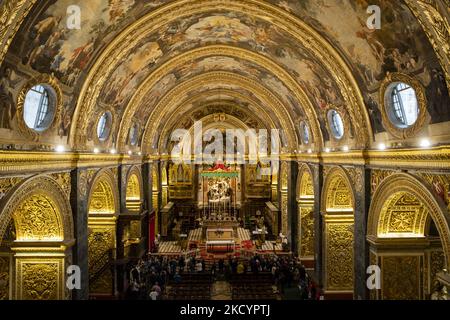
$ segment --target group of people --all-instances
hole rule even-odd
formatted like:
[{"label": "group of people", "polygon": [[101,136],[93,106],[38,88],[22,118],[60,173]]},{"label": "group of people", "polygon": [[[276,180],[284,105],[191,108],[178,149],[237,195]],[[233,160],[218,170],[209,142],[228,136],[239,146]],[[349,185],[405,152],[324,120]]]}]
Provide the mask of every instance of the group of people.
[{"label": "group of people", "polygon": [[264,256],[256,255],[246,258],[229,257],[228,259],[220,259],[207,264],[204,259],[198,258],[194,256],[150,256],[140,260],[137,264],[129,266],[128,271],[128,275],[129,284],[127,292],[127,299],[136,300],[157,300],[161,299],[169,280],[178,283],[182,282],[183,274],[190,273],[209,273],[215,276],[222,276],[228,280],[232,274],[246,274],[271,273],[274,283],[281,295],[284,295],[286,289],[297,287],[300,299],[305,300],[317,300],[322,299],[323,295],[321,288],[316,283],[308,274],[305,268],[297,257],[270,255]]}]

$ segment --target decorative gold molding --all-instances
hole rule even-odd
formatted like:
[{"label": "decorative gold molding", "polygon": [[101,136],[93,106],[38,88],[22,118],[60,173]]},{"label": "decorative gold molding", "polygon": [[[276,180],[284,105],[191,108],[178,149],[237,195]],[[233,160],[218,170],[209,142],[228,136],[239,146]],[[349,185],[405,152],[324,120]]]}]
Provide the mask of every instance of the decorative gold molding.
[{"label": "decorative gold molding", "polygon": [[193,77],[187,81],[179,85],[166,94],[158,103],[152,111],[148,118],[144,133],[143,140],[144,152],[150,148],[155,138],[156,133],[154,124],[161,122],[165,113],[170,112],[172,108],[178,104],[183,104],[184,102],[180,97],[187,97],[187,93],[197,88],[201,88],[212,83],[219,81],[221,85],[235,85],[255,94],[267,105],[272,106],[272,110],[280,121],[282,126],[287,132],[288,143],[292,149],[296,148],[298,141],[295,126],[291,118],[287,115],[288,113],[285,107],[278,97],[257,82],[242,76],[233,73],[220,71],[218,72],[209,72]]},{"label": "decorative gold molding", "polygon": [[101,216],[116,215],[119,213],[120,207],[120,198],[117,184],[118,178],[116,174],[110,168],[105,168],[96,173],[89,189],[88,205],[89,211],[89,215]]},{"label": "decorative gold molding", "polygon": [[[248,103],[255,108],[258,108],[258,103],[253,99],[237,92],[227,89],[216,89],[201,93],[191,98],[178,105],[177,109],[168,111],[163,113],[164,118],[160,121],[163,126],[159,137],[158,152],[163,152],[162,144],[168,142],[169,137],[172,133],[176,125],[179,125],[179,118],[171,115],[181,113],[185,106],[191,104],[201,101],[206,97],[216,94],[229,95],[237,98],[244,102]],[[262,109],[260,114],[252,115],[254,119],[258,119],[261,125],[267,125],[266,129],[276,128],[275,119],[272,120],[273,114],[269,114],[266,110]],[[192,114],[202,109],[206,109],[212,106],[227,106],[231,108],[237,108],[236,104],[232,102],[220,101],[216,101],[212,102],[207,102],[189,110],[189,114]],[[239,109],[242,113],[249,114],[249,111],[244,109]],[[242,124],[235,127],[238,128],[243,127]],[[200,120],[199,118],[194,120]],[[261,118],[264,120],[259,120]]]},{"label": "decorative gold molding", "polygon": [[27,17],[29,12],[37,0],[4,0],[0,6],[0,65],[1,65],[8,51],[9,47],[17,32],[23,22]]},{"label": "decorative gold molding", "polygon": [[448,14],[448,8],[450,4],[448,0],[445,0],[440,9],[439,6],[439,0],[404,0],[416,17],[422,27],[435,51],[442,67],[444,71],[448,90],[450,91],[450,24],[444,13],[440,13],[446,9]]},{"label": "decorative gold molding", "polygon": [[[423,86],[420,81],[408,75],[400,73],[388,73],[387,75],[380,85],[379,94],[379,100],[381,104],[381,109],[383,125],[387,130],[390,133],[397,138],[403,139],[413,137],[418,131],[422,129],[427,118],[429,117],[427,109],[427,101],[424,87]],[[418,118],[414,124],[405,128],[401,128],[395,125],[390,118],[389,113],[392,113],[391,107],[390,96],[388,93],[390,86],[391,86],[399,82],[406,83],[412,87],[415,91],[417,99],[419,111]]]},{"label": "decorative gold molding", "polygon": [[155,84],[168,73],[185,63],[201,58],[213,56],[227,56],[242,59],[258,64],[280,79],[295,96],[306,113],[308,122],[312,124],[311,128],[313,140],[318,142],[317,144],[319,148],[323,143],[322,137],[315,109],[303,89],[289,73],[269,58],[245,49],[231,46],[221,45],[212,45],[185,52],[170,60],[151,73],[142,83],[128,104],[121,123],[118,136],[119,146],[123,146],[126,141],[126,136],[131,123],[132,117],[138,108],[144,103],[148,93]]},{"label": "decorative gold molding", "polygon": [[[73,239],[73,227],[72,214],[69,201],[64,191],[56,181],[50,177],[45,175],[38,175],[24,181],[15,187],[2,201],[2,210],[0,213],[0,245],[7,227],[12,219],[16,219],[15,215],[21,215],[20,209],[24,202],[32,197],[40,197],[42,196],[51,201],[51,206],[55,212],[55,217],[58,221],[57,225],[60,230],[59,237],[65,240],[69,240]],[[27,214],[33,212],[37,215],[34,219],[28,218],[26,220],[38,222],[37,217],[40,211],[31,211],[27,209]],[[16,230],[20,235],[24,236],[29,233]],[[19,222],[15,220],[16,225],[16,229],[20,226]],[[46,219],[41,220],[45,221]]]},{"label": "decorative gold molding", "polygon": [[334,166],[336,167],[326,167],[326,175],[324,172],[324,182],[322,192],[322,198],[321,211],[324,212],[344,212],[343,211],[351,213],[353,212],[355,196],[352,182],[347,172],[343,168]]},{"label": "decorative gold molding", "polygon": [[442,243],[443,249],[446,259],[446,265],[449,266],[450,250],[450,219],[448,216],[448,211],[442,200],[436,197],[431,188],[427,183],[420,178],[406,173],[398,173],[390,176],[383,180],[383,181],[374,193],[369,211],[367,229],[367,239],[378,237],[379,226],[381,215],[388,199],[394,194],[401,192],[412,194],[423,204],[432,218],[438,230]]}]

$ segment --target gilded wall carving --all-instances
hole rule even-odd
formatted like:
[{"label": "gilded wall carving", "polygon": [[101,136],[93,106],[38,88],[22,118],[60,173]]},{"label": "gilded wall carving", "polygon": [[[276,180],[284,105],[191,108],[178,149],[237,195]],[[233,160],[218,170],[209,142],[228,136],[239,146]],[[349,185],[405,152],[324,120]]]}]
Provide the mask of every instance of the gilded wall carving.
[{"label": "gilded wall carving", "polygon": [[194,197],[193,180],[193,173],[194,169],[191,165],[181,164],[175,164],[171,163],[169,166],[169,195],[170,199],[191,199]]},{"label": "gilded wall carving", "polygon": [[[430,189],[427,183],[424,179],[405,173],[397,173],[386,178],[383,182],[377,189],[375,193],[369,210],[367,231],[368,237],[382,235],[382,237],[392,237],[393,233],[389,234],[389,218],[390,214],[386,214],[389,210],[389,206],[401,197],[406,194],[413,196],[419,201],[421,208],[417,212],[413,225],[413,234],[407,233],[403,235],[412,236],[421,236],[425,235],[427,230],[425,230],[426,225],[427,215],[430,215],[438,230],[447,264],[450,253],[450,234],[447,215],[448,211],[436,200],[435,194]],[[400,205],[401,211],[409,207]]]},{"label": "gilded wall carving", "polygon": [[382,300],[416,300],[420,299],[420,256],[383,256],[381,262],[382,260]]},{"label": "gilded wall carving", "polygon": [[326,225],[326,289],[337,291],[344,290],[353,291],[353,223],[333,222],[328,222]]},{"label": "gilded wall carving", "polygon": [[300,257],[314,257],[314,208],[307,208],[299,206],[299,210],[300,222],[299,226],[300,234]]},{"label": "gilded wall carving", "polygon": [[63,240],[64,237],[62,233],[63,228],[59,216],[59,212],[53,201],[46,196],[37,194],[39,195],[32,195],[24,201],[17,209],[14,215],[14,219],[17,232],[17,240],[35,240],[39,241],[46,240]]},{"label": "gilded wall carving", "polygon": [[71,188],[71,177],[70,172],[62,172],[60,173],[56,173],[50,174],[61,187],[64,191],[67,196],[68,200],[70,198]]},{"label": "gilded wall carving", "polygon": [[423,178],[436,193],[443,201],[447,207],[450,213],[450,175],[442,174],[435,174],[428,172],[418,172],[417,175]]},{"label": "gilded wall carving", "polygon": [[427,221],[428,213],[423,204],[413,195],[409,193],[397,193],[391,196],[390,200],[386,202],[381,213],[378,228],[378,236],[395,236],[402,233],[411,235],[412,236],[423,236],[425,233],[426,219]]},{"label": "gilded wall carving", "polygon": [[127,185],[126,192],[126,196],[127,200],[130,199],[140,199],[141,195],[139,178],[138,177],[136,174],[132,174],[129,178]]},{"label": "gilded wall carving", "polygon": [[352,194],[346,183],[343,179],[339,177],[335,177],[330,183],[330,187],[328,188],[326,202],[327,209],[352,209],[353,204],[352,201]]},{"label": "gilded wall carving", "polygon": [[112,291],[112,274],[110,268],[102,269],[109,261],[109,257],[108,252],[115,247],[115,235],[114,237],[115,227],[98,229],[90,227],[88,239],[88,255],[89,275],[91,276],[100,273],[95,281],[89,284],[90,288],[90,292],[97,293],[105,293],[110,294]]},{"label": "gilded wall carving", "polygon": [[382,183],[384,179],[395,173],[395,171],[389,170],[372,170],[371,175],[371,194],[373,195],[376,190],[381,183]]},{"label": "gilded wall carving", "polygon": [[287,235],[288,231],[288,196],[287,192],[282,192],[281,195],[281,232],[285,235]]},{"label": "gilded wall carving", "polygon": [[298,177],[299,181],[299,183],[297,187],[297,198],[313,198],[314,196],[314,186],[311,174],[307,167],[305,167],[300,169]]},{"label": "gilded wall carving", "polygon": [[7,193],[7,192],[19,183],[25,179],[22,177],[10,177],[12,178],[8,178],[0,179],[0,199],[2,199]]},{"label": "gilded wall carving", "polygon": [[346,170],[350,178],[353,183],[353,186],[356,192],[360,192],[360,193],[364,191],[363,178],[363,168],[348,167]]},{"label": "gilded wall carving", "polygon": [[78,185],[78,186],[79,191],[82,197],[86,196],[93,179],[98,170],[96,169],[92,169],[88,170],[82,170],[79,177],[80,181]]},{"label": "gilded wall carving", "polygon": [[20,298],[26,300],[55,300],[59,298],[58,290],[59,286],[58,282],[60,278],[58,263],[28,263],[24,262],[21,266],[21,290],[22,294]]},{"label": "gilded wall carving", "polygon": [[89,207],[89,213],[115,213],[115,204],[113,192],[109,183],[106,181],[99,180],[96,184],[91,194],[90,202]]},{"label": "gilded wall carving", "polygon": [[8,256],[0,256],[0,300],[7,300],[9,299],[10,279],[10,257]]}]

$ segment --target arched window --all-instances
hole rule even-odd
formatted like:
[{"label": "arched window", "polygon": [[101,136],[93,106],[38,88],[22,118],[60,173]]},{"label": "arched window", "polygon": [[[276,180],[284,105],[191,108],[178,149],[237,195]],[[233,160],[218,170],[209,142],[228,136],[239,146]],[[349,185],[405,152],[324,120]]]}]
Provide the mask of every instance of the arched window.
[{"label": "arched window", "polygon": [[391,90],[391,119],[393,123],[399,127],[407,127],[413,125],[417,121],[419,113],[419,108],[416,93],[412,87],[405,83],[397,83]]},{"label": "arched window", "polygon": [[24,108],[24,120],[27,126],[31,129],[38,131],[43,131],[47,129],[50,125],[53,120],[54,116],[55,104],[55,100],[52,88],[46,85],[40,84],[39,85],[33,86],[27,93],[25,97]]},{"label": "arched window", "polygon": [[112,116],[110,112],[105,112],[100,118],[97,125],[97,136],[100,141],[105,141],[108,139],[112,121]]},{"label": "arched window", "polygon": [[328,114],[329,122],[331,131],[333,135],[336,139],[340,139],[343,137],[344,133],[344,126],[342,118],[339,113],[335,110],[331,110]]}]

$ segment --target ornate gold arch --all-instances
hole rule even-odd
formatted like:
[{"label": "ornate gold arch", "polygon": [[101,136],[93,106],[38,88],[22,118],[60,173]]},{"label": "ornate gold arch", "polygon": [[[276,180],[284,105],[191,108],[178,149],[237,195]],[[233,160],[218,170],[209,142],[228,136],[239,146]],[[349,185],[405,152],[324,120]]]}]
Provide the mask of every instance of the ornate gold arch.
[{"label": "ornate gold arch", "polygon": [[444,71],[448,90],[450,91],[450,21],[445,16],[445,14],[440,14],[446,10],[448,15],[449,0],[444,0],[440,9],[439,1],[419,0],[405,0],[405,2],[419,22],[427,36],[437,56]]},{"label": "ornate gold arch", "polygon": [[[177,124],[179,124],[179,120],[177,117],[173,117],[172,114],[178,114],[182,108],[183,109],[186,104],[190,104],[194,101],[200,101],[207,95],[213,94],[212,91],[208,91],[196,96],[194,96],[191,100],[180,105],[174,111],[170,113],[166,113],[166,118],[162,120],[161,124],[163,125],[160,136],[158,149],[160,153],[162,150],[162,144],[168,142],[169,136],[174,129]],[[190,114],[191,114],[198,110],[214,106],[225,106],[242,110],[243,113],[249,115],[249,112],[242,107],[233,102],[225,101],[212,101],[207,103],[200,105],[190,109]],[[261,120],[261,114],[257,114],[251,119],[254,119],[263,127],[268,130],[271,128],[276,128],[275,124],[268,114],[262,112],[263,120]],[[226,94],[229,93],[236,96],[236,92],[229,90],[215,90],[213,91],[222,94]],[[245,125],[239,123],[239,127],[245,127],[248,129]],[[252,103],[252,107],[257,107],[257,103]],[[234,118],[234,116],[225,112],[223,112],[227,115]],[[195,121],[204,121],[201,119],[195,119]],[[244,95],[238,95],[244,98]],[[249,99],[245,99],[246,101],[250,101]],[[256,127],[251,129],[257,129]]]},{"label": "ornate gold arch", "polygon": [[212,45],[195,49],[181,54],[162,65],[148,76],[139,87],[128,104],[121,122],[118,136],[119,146],[125,144],[127,128],[131,125],[131,120],[136,111],[144,102],[148,93],[155,84],[169,72],[186,63],[200,58],[204,58],[212,56],[224,56],[246,60],[261,66],[282,81],[298,100],[300,105],[304,110],[312,131],[313,137],[319,141],[319,148],[323,143],[323,139],[320,131],[320,127],[315,109],[303,89],[289,73],[271,59],[249,50],[227,45]]},{"label": "ornate gold arch", "polygon": [[322,212],[335,211],[348,211],[352,212],[354,207],[354,190],[350,179],[346,171],[341,167],[332,167],[327,173],[323,187],[322,194]]},{"label": "ornate gold arch", "polygon": [[101,169],[96,175],[91,185],[89,193],[88,202],[88,209],[89,214],[117,214],[119,209],[119,197],[117,184],[114,175],[110,169]]},{"label": "ornate gold arch", "polygon": [[299,170],[299,173],[297,179],[297,183],[296,190],[297,200],[308,198],[314,198],[314,193],[313,176],[312,171],[308,164],[305,163],[300,166]]},{"label": "ornate gold arch", "polygon": [[185,103],[182,98],[188,96],[188,92],[204,87],[213,83],[217,83],[221,85],[234,85],[244,89],[257,95],[264,104],[271,106],[273,112],[280,121],[282,128],[286,130],[287,134],[288,144],[294,150],[298,144],[298,138],[296,133],[295,126],[285,107],[278,97],[274,95],[267,89],[256,82],[247,78],[233,73],[220,71],[221,72],[209,72],[193,77],[177,86],[167,93],[158,103],[152,111],[147,121],[143,137],[143,147],[148,148],[155,139],[156,132],[154,124],[161,123],[165,113],[170,112],[174,106]]},{"label": "ornate gold arch", "polygon": [[127,178],[126,199],[127,200],[131,199],[136,200],[142,200],[143,198],[142,178],[140,170],[135,166],[134,166],[128,171]]},{"label": "ornate gold arch", "polygon": [[[425,181],[418,177],[405,173],[400,173],[389,176],[385,179],[375,191],[369,211],[367,231],[367,237],[375,238],[379,236],[380,227],[385,226],[384,219],[389,218],[385,213],[385,207],[388,201],[392,201],[392,196],[398,194],[406,193],[415,197],[420,203],[424,205],[427,212],[431,217],[435,223],[441,239],[447,267],[449,266],[450,248],[450,219],[447,208],[441,199],[434,194],[432,187],[428,185]],[[418,217],[419,219],[417,228],[419,233],[424,233],[425,225],[423,222],[423,217]]]},{"label": "ornate gold arch", "polygon": [[138,20],[117,36],[101,54],[91,69],[83,86],[78,100],[71,127],[69,143],[74,147],[78,148],[85,142],[89,116],[95,107],[96,101],[102,87],[110,77],[111,72],[116,69],[116,64],[121,62],[129,54],[127,49],[135,47],[146,35],[157,30],[167,23],[172,19],[179,19],[196,14],[221,10],[240,12],[269,22],[279,26],[288,33],[307,49],[311,55],[321,61],[340,89],[354,126],[361,133],[357,135],[357,144],[362,147],[367,146],[371,140],[372,133],[370,120],[360,91],[356,81],[352,74],[351,70],[344,60],[333,46],[311,27],[293,15],[276,6],[260,0],[250,0],[246,1],[232,0],[225,2],[221,0],[183,0],[171,3],[157,9]]},{"label": "ornate gold arch", "polygon": [[61,187],[53,178],[45,175],[37,175],[26,180],[19,184],[9,192],[7,196],[2,199],[0,205],[3,209],[0,213],[0,244],[12,218],[15,224],[18,240],[37,241],[70,241],[74,240],[72,213],[69,201],[64,190]]}]

